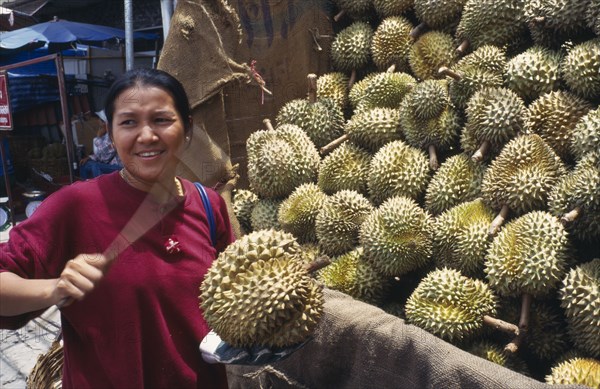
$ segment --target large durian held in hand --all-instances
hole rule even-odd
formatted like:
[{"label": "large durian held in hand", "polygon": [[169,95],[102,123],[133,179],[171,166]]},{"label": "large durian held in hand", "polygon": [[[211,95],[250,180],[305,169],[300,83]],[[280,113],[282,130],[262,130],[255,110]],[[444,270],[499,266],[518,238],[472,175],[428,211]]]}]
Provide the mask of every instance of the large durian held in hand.
[{"label": "large durian held in hand", "polygon": [[321,316],[323,308],[323,298],[321,288],[312,278],[303,258],[301,247],[291,234],[269,230],[262,230],[246,235],[227,247],[211,265],[201,285],[200,305],[207,323],[224,341],[236,347],[248,347],[259,345],[274,347],[284,347],[305,341],[313,332]]}]

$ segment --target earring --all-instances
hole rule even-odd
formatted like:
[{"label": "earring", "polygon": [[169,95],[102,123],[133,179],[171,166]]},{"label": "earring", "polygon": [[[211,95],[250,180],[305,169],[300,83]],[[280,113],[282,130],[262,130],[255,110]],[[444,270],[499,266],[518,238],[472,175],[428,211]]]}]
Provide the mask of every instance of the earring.
[{"label": "earring", "polygon": [[189,135],[185,137],[185,141],[188,142],[190,141],[190,136]]}]

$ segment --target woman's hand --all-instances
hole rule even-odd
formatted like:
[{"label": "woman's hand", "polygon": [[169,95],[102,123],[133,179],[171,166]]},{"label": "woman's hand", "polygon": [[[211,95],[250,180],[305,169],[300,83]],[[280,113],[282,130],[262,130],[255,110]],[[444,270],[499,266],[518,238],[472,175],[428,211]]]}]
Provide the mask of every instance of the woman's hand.
[{"label": "woman's hand", "polygon": [[95,254],[81,254],[74,258],[68,261],[55,286],[53,293],[55,299],[62,307],[70,305],[75,300],[79,301],[85,298],[88,294],[92,292],[104,276],[108,270],[109,262],[105,255],[99,253]]}]

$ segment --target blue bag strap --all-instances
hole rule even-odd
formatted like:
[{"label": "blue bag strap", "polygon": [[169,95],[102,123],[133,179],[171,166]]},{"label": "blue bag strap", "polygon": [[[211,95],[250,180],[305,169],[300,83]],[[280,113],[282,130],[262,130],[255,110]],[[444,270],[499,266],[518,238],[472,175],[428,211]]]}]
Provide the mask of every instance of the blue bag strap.
[{"label": "blue bag strap", "polygon": [[214,248],[216,246],[216,225],[213,212],[212,206],[209,199],[208,195],[204,187],[200,183],[196,182],[194,183],[199,193],[206,212],[208,222],[210,231],[211,242]]}]

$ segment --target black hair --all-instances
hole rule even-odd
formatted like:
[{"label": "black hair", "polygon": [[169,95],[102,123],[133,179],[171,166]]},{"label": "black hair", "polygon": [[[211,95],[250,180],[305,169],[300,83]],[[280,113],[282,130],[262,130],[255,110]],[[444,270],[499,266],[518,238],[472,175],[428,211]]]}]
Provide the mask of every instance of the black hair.
[{"label": "black hair", "polygon": [[171,95],[175,103],[175,107],[181,118],[184,124],[184,132],[186,136],[191,134],[193,127],[190,119],[191,115],[191,110],[188,98],[183,85],[174,77],[165,71],[149,68],[137,68],[128,71],[120,76],[111,86],[105,99],[104,111],[108,121],[108,128],[109,134],[112,139],[112,123],[115,106],[115,101],[122,92],[134,86],[153,86],[164,90]]}]

